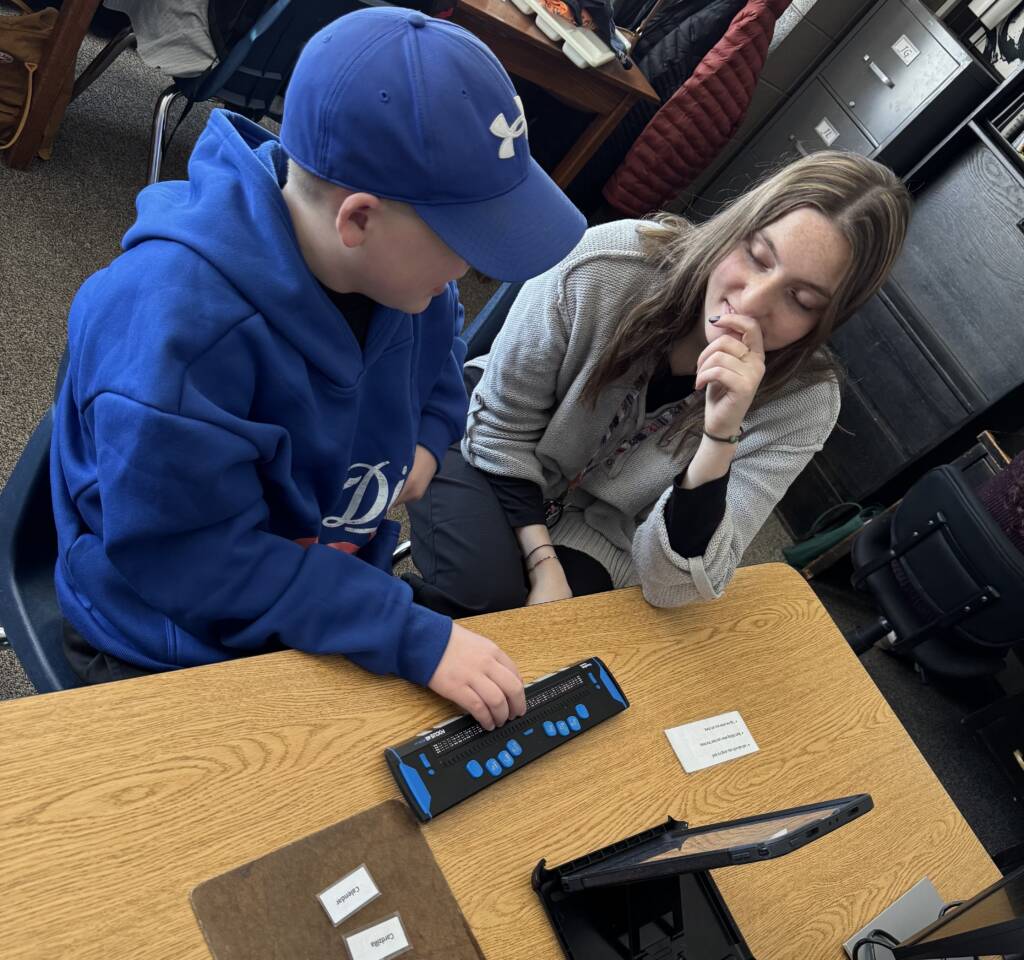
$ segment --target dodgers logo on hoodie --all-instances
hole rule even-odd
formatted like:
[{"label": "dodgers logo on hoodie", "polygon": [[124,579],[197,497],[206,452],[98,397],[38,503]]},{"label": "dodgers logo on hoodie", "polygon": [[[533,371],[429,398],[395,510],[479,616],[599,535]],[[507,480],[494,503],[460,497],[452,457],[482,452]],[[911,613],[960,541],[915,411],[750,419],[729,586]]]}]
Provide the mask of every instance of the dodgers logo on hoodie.
[{"label": "dodgers logo on hoodie", "polygon": [[348,492],[348,500],[341,514],[323,517],[322,524],[326,531],[321,533],[320,542],[351,543],[357,548],[369,540],[388,511],[400,494],[405,482],[408,471],[408,466],[402,466],[400,478],[392,484],[386,469],[391,463],[386,460],[376,464],[354,463],[349,467],[349,475],[343,486],[343,493]]}]

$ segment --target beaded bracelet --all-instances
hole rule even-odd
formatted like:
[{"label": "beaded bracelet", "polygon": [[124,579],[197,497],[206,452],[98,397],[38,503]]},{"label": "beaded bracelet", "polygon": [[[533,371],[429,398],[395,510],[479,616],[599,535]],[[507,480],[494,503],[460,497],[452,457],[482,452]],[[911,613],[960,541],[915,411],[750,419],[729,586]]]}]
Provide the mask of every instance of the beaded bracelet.
[{"label": "beaded bracelet", "polygon": [[558,559],[556,554],[543,557],[531,566],[527,568],[527,573],[531,573],[540,565],[548,560],[556,560]]},{"label": "beaded bracelet", "polygon": [[710,439],[717,442],[736,445],[740,440],[743,433],[742,428],[737,434],[724,437],[715,435],[710,433],[705,429],[702,434]]},{"label": "beaded bracelet", "polygon": [[524,564],[529,561],[530,557],[539,550],[544,548],[549,547],[553,549],[553,544],[549,543],[542,543],[536,547],[531,550],[524,558]]}]

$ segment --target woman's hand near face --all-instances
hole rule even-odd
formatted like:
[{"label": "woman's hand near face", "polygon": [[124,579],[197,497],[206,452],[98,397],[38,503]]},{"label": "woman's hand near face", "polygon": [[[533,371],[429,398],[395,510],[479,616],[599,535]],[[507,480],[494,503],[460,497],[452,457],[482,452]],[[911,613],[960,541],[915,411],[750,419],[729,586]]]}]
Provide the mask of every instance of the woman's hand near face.
[{"label": "woman's hand near face", "polygon": [[715,322],[715,328],[721,331],[721,335],[709,343],[697,360],[695,389],[706,389],[704,428],[707,432],[722,437],[737,435],[765,373],[765,354],[762,332],[758,324],[752,318],[736,314],[725,314]]}]

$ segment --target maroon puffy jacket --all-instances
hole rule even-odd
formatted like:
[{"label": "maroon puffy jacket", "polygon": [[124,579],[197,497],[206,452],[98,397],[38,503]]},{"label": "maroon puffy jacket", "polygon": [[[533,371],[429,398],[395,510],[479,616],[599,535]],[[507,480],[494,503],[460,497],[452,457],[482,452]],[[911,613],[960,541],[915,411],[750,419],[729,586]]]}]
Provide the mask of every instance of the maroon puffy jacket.
[{"label": "maroon puffy jacket", "polygon": [[627,215],[641,216],[660,207],[706,169],[742,123],[765,60],[776,21],[792,0],[748,0],[717,44],[710,50],[685,83],[667,101],[634,142],[619,168],[603,188],[604,197],[613,207]]}]

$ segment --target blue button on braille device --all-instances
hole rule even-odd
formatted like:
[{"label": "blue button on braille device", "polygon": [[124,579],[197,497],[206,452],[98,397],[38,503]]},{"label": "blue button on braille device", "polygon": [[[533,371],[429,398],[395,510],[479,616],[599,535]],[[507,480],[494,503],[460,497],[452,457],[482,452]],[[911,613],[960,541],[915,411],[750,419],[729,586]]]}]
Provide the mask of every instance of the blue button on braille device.
[{"label": "blue button on braille device", "polygon": [[574,715],[570,715],[567,719],[568,726],[575,732],[581,732],[581,725],[579,719]]},{"label": "blue button on braille device", "polygon": [[563,736],[568,736],[570,732],[568,726],[565,721],[559,721],[557,722],[556,726],[559,734]]},{"label": "blue button on braille device", "polygon": [[550,721],[545,721],[543,725],[544,730],[548,737],[553,737],[556,735],[556,729],[554,723]]},{"label": "blue button on braille device", "polygon": [[483,770],[480,764],[477,760],[473,759],[466,764],[466,768],[470,775],[475,778],[478,778],[482,776]]},{"label": "blue button on braille device", "polygon": [[507,750],[515,757],[517,757],[521,755],[523,751],[522,746],[514,739],[510,739],[506,745]]},{"label": "blue button on braille device", "polygon": [[575,706],[575,710],[578,716],[582,719],[588,719],[590,715],[588,710],[586,706],[582,704],[578,704]]},{"label": "blue button on braille device", "polygon": [[498,755],[498,759],[503,766],[507,768],[511,767],[514,762],[512,755],[506,750],[502,750]]},{"label": "blue button on braille device", "polygon": [[501,774],[502,768],[498,761],[493,758],[489,758],[486,762],[486,768],[492,775],[497,776]]}]

